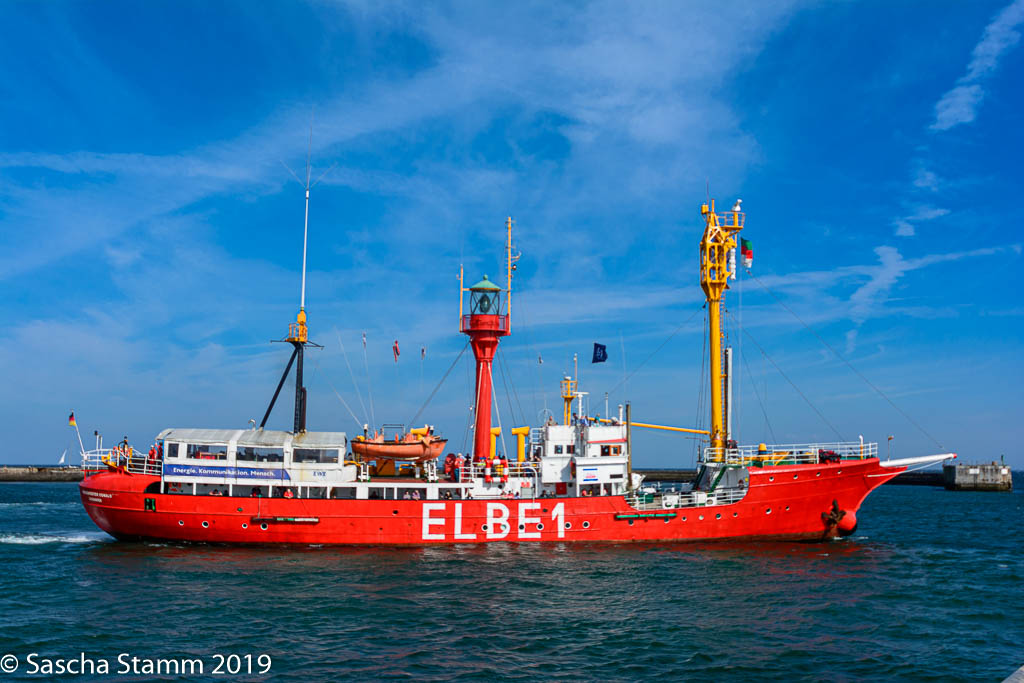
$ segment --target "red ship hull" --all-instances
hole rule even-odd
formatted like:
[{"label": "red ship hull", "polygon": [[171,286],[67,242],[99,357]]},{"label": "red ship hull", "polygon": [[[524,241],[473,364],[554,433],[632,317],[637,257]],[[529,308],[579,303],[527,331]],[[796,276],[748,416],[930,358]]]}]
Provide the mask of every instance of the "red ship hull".
[{"label": "red ship hull", "polygon": [[[771,539],[820,540],[853,532],[860,504],[873,489],[898,475],[905,467],[885,468],[874,458],[827,464],[749,468],[749,489],[742,501],[721,505],[640,511],[628,505],[622,496],[481,500],[349,500],[248,498],[144,493],[145,488],[160,477],[110,471],[89,475],[80,485],[81,498],[90,517],[102,529],[118,539],[243,544],[347,545],[351,544],[412,545],[505,541],[528,542],[627,542],[631,541],[674,542],[732,539]],[[828,521],[834,506],[844,512],[845,522]]]}]

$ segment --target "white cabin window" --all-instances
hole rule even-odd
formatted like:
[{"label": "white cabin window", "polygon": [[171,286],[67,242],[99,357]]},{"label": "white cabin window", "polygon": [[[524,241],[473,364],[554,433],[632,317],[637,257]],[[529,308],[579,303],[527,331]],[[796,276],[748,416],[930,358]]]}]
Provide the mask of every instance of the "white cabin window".
[{"label": "white cabin window", "polygon": [[215,460],[227,460],[227,446],[223,445],[193,444],[187,444],[187,458]]},{"label": "white cabin window", "polygon": [[164,450],[164,457],[173,459],[178,457],[179,454],[178,445],[177,443],[164,442],[163,448]]},{"label": "white cabin window", "polygon": [[283,462],[284,458],[284,453],[283,448],[267,447],[237,446],[236,460],[240,461],[255,462]]},{"label": "white cabin window", "polygon": [[292,461],[295,463],[338,463],[338,449],[322,449],[294,448]]},{"label": "white cabin window", "polygon": [[554,445],[554,454],[559,455],[563,453],[563,446],[559,444],[560,445]]},{"label": "white cabin window", "polygon": [[575,452],[575,444],[571,444],[566,446],[566,451],[564,451],[568,454],[574,454]]}]

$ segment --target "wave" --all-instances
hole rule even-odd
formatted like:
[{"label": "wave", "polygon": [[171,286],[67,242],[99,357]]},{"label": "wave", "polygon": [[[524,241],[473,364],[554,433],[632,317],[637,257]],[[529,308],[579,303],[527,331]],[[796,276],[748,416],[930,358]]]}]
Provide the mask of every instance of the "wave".
[{"label": "wave", "polygon": [[35,501],[29,501],[25,502],[8,502],[0,503],[0,509],[26,507],[37,507],[58,508],[69,509],[82,506],[80,502],[57,502]]},{"label": "wave", "polygon": [[0,534],[0,544],[38,545],[54,543],[67,543],[74,544],[102,542],[111,538],[103,532],[94,532],[92,533],[60,534]]}]

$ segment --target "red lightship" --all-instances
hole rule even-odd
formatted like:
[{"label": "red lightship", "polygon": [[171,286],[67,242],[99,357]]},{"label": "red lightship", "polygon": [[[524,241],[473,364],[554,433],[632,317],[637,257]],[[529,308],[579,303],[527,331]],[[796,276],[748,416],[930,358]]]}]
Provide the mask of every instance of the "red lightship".
[{"label": "red lightship", "polygon": [[[706,227],[701,243],[701,283],[707,298],[711,356],[711,429],[700,432],[709,438],[695,482],[672,492],[642,487],[642,477],[632,471],[632,422],[628,405],[614,418],[594,419],[572,409],[576,385],[572,378],[563,383],[565,406],[562,424],[511,428],[517,447],[513,459],[497,455],[496,440],[501,429],[491,426],[492,360],[500,338],[511,333],[511,301],[514,260],[509,218],[506,245],[507,284],[503,289],[486,277],[468,289],[460,285],[460,331],[469,336],[476,361],[474,450],[465,460],[440,472],[429,445],[444,441],[425,428],[387,442],[362,437],[351,442],[343,432],[306,432],[303,350],[308,344],[304,298],[286,340],[294,350],[260,427],[250,430],[166,429],[157,437],[161,450],[153,457],[131,457],[119,451],[82,453],[87,476],[79,486],[86,512],[100,528],[121,540],[152,539],[231,544],[405,544],[602,541],[689,541],[719,539],[826,539],[854,532],[858,511],[867,494],[911,466],[948,459],[954,453],[880,462],[877,444],[864,442],[737,446],[730,435],[731,352],[722,348],[721,304],[729,280],[735,276],[735,248],[746,217],[737,204],[732,211],[716,213],[713,202],[702,207]],[[263,429],[294,361],[297,361],[294,429],[290,432]],[[415,455],[402,455],[408,445]]]}]

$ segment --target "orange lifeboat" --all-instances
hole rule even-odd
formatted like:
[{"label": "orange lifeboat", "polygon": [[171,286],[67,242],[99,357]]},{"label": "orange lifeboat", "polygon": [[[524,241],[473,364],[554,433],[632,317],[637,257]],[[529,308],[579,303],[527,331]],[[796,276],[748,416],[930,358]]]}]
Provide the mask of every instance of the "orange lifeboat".
[{"label": "orange lifeboat", "polygon": [[394,439],[386,439],[383,433],[375,433],[373,437],[359,436],[352,440],[350,444],[354,455],[362,460],[369,461],[381,459],[419,462],[437,459],[442,455],[447,439],[434,435],[431,427],[416,428],[404,435],[396,434]]}]

